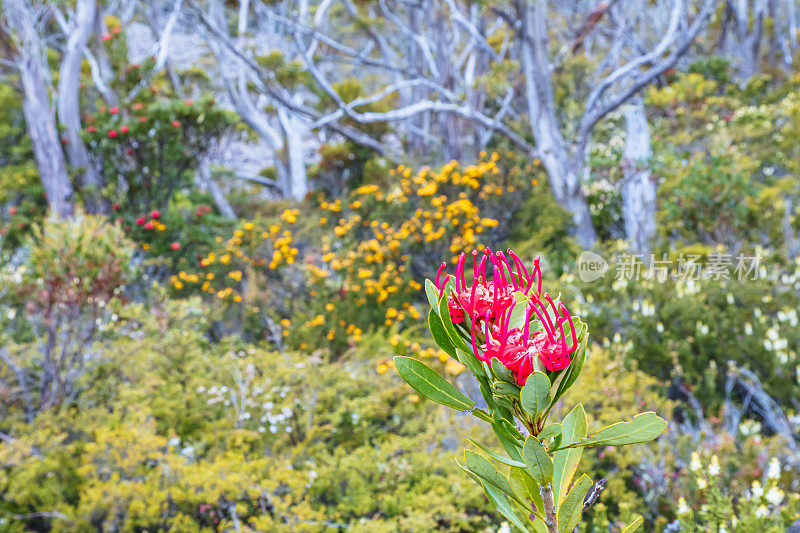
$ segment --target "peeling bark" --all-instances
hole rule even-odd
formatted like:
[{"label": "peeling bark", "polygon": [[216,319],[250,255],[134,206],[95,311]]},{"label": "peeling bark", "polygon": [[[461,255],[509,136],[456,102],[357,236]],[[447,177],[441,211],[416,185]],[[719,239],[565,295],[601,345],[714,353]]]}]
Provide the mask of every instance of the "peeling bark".
[{"label": "peeling bark", "polygon": [[626,141],[623,165],[624,172],[622,194],[623,213],[626,236],[633,250],[638,253],[647,254],[650,250],[650,241],[656,232],[656,183],[646,165],[651,153],[651,141],[642,98],[635,98],[632,104],[625,112],[626,126]]}]

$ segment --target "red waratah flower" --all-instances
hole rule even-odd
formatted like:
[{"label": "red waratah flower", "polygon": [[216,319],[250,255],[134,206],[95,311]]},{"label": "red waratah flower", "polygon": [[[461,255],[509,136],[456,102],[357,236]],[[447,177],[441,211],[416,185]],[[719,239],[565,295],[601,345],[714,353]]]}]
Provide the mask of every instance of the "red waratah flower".
[{"label": "red waratah flower", "polygon": [[133,109],[135,110],[139,110],[143,109],[144,105],[140,102],[138,102],[133,105]]},{"label": "red waratah flower", "polygon": [[88,126],[86,129],[87,132],[91,133],[95,133],[96,131],[96,127],[94,126]]},{"label": "red waratah flower", "polygon": [[149,229],[153,229],[155,226],[154,222],[151,220],[145,224],[145,228],[149,230]]},{"label": "red waratah flower", "polygon": [[193,101],[190,99],[186,99],[185,102],[185,104],[190,106],[193,105]]},{"label": "red waratah flower", "polygon": [[17,212],[17,207],[15,206],[11,206],[10,208],[9,206],[8,212],[12,215],[16,214]]},{"label": "red waratah flower", "polygon": [[181,244],[178,242],[172,242],[170,246],[172,250],[178,251],[181,247]]},{"label": "red waratah flower", "polygon": [[117,137],[118,133],[116,130],[110,130],[108,133],[108,137],[110,138],[114,138]]},{"label": "red waratah flower", "polygon": [[136,219],[136,224],[141,226],[141,225],[145,224],[145,217],[140,217]]},{"label": "red waratah flower", "polygon": [[112,35],[110,34],[103,34],[101,37],[102,40],[104,41],[108,41],[112,39]]},{"label": "red waratah flower", "polygon": [[119,111],[119,107],[115,106],[109,109],[109,111],[113,116],[113,114],[117,114]]},{"label": "red waratah flower", "polygon": [[115,34],[119,34],[121,32],[121,28],[118,26],[114,26],[111,31]]},{"label": "red waratah flower", "polygon": [[178,120],[173,120],[171,123],[172,126],[178,128],[176,127],[180,127],[181,124],[180,123]]},{"label": "red waratah flower", "polygon": [[150,212],[150,217],[154,219],[155,219],[159,218],[161,214],[159,210],[154,210]]},{"label": "red waratah flower", "polygon": [[130,128],[126,125],[124,125],[120,128],[120,132],[124,134],[124,133],[128,133],[129,129]]},{"label": "red waratah flower", "polygon": [[[478,263],[479,254],[474,250],[472,254],[473,270],[473,279],[468,287],[464,269],[467,254],[461,253],[456,267],[455,286],[454,294],[450,294],[448,304],[453,322],[457,324],[463,320],[465,311],[471,320],[484,318],[488,312],[491,321],[506,309],[514,304],[514,293],[518,291],[528,294],[536,282],[537,294],[541,291],[541,274],[538,256],[534,261],[534,271],[530,275],[523,263],[510,248],[508,251],[517,272],[502,252],[494,253],[487,248]],[[451,275],[442,275],[447,264],[443,263],[437,273],[436,285],[439,289],[441,298]],[[493,279],[489,281],[487,274],[487,263],[491,263]]]},{"label": "red waratah flower", "polygon": [[140,116],[139,118],[138,116],[138,121],[141,122],[145,122],[147,121],[147,117],[145,116]]},{"label": "red waratah flower", "polygon": [[112,205],[112,210],[117,211],[120,209],[120,204],[116,204],[116,203]]},{"label": "red waratah flower", "polygon": [[133,148],[129,148],[127,149],[126,150],[126,155],[130,156],[134,155],[135,152]]},{"label": "red waratah flower", "polygon": [[[516,374],[517,383],[522,386],[533,371],[542,366],[548,371],[554,372],[565,369],[571,362],[570,354],[578,348],[577,337],[571,316],[564,305],[560,302],[557,308],[550,296],[545,294],[546,304],[537,296],[531,295],[526,307],[525,324],[522,328],[510,326],[513,306],[508,309],[500,318],[497,324],[492,325],[489,320],[484,320],[484,337],[487,341],[478,348],[477,320],[473,322],[472,333],[473,350],[479,359],[486,361],[496,358],[507,368]],[[544,329],[530,334],[530,325],[534,312]],[[569,339],[564,327],[565,323],[569,326]]]}]

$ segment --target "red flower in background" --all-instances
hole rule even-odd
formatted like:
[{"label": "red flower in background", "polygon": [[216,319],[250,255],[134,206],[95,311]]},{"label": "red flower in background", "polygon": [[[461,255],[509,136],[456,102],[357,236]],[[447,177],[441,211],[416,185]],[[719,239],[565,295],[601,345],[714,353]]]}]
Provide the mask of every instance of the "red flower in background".
[{"label": "red flower in background", "polygon": [[119,111],[119,107],[115,106],[109,109],[110,114],[117,114]]},{"label": "red flower in background", "polygon": [[171,124],[174,127],[180,127],[181,123],[177,120],[173,120]]},{"label": "red flower in background", "polygon": [[95,133],[96,131],[96,127],[94,126],[88,126],[86,129],[87,132],[91,133]]},{"label": "red flower in background", "polygon": [[172,250],[178,251],[181,247],[181,244],[178,242],[172,242],[170,246]]},{"label": "red flower in background", "polygon": [[137,217],[136,224],[139,225],[143,225],[145,222],[145,217],[139,217],[138,219]]},{"label": "red flower in background", "polygon": [[156,219],[160,217],[161,215],[160,211],[158,210],[154,210],[150,212],[150,218]]},{"label": "red flower in background", "polygon": [[110,34],[103,34],[101,37],[102,40],[104,41],[108,41],[112,39],[112,35]]},{"label": "red flower in background", "polygon": [[108,133],[108,137],[110,138],[114,138],[117,137],[118,133],[116,130],[110,130]]},{"label": "red flower in background", "polygon": [[124,125],[120,128],[120,132],[123,133],[128,133],[129,129],[130,128],[126,125]]}]

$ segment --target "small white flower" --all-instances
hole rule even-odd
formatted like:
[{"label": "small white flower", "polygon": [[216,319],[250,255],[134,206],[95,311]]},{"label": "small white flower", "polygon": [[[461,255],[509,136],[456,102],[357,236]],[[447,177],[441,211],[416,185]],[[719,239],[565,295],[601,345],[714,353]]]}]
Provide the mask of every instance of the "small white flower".
[{"label": "small white flower", "polygon": [[758,518],[762,518],[768,515],[768,510],[766,506],[761,504],[755,512],[756,517]]},{"label": "small white flower", "polygon": [[768,466],[768,470],[767,477],[770,479],[779,479],[781,470],[781,466],[779,461],[777,458],[773,457],[770,461]]},{"label": "small white flower", "polygon": [[690,509],[687,504],[686,500],[682,497],[680,497],[678,501],[678,507],[676,511],[678,515],[682,515],[686,514],[690,512]]},{"label": "small white flower", "polygon": [[711,459],[710,464],[708,468],[708,474],[713,477],[719,475],[720,471],[720,467],[718,459],[716,455],[713,455]]},{"label": "small white flower", "polygon": [[691,460],[690,465],[689,467],[691,471],[695,472],[699,471],[702,467],[700,460],[699,454],[697,452],[693,452],[691,456]]},{"label": "small white flower", "polygon": [[784,495],[782,491],[774,486],[766,493],[765,497],[770,504],[775,505],[780,504],[783,499]]},{"label": "small white flower", "polygon": [[745,323],[744,328],[744,330],[745,334],[749,336],[753,334],[753,329],[751,324],[749,323]]},{"label": "small white flower", "polygon": [[707,488],[708,484],[705,478],[701,478],[699,476],[696,480],[699,489],[703,490],[703,489]]},{"label": "small white flower", "polygon": [[763,488],[760,483],[760,482],[756,480],[752,482],[751,487],[751,493],[753,498],[760,498],[763,494],[764,493]]}]

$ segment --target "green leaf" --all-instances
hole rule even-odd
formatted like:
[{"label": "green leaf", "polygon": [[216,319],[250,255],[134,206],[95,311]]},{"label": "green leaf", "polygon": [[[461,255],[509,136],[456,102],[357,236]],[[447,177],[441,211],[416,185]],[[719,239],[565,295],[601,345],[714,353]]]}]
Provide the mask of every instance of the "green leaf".
[{"label": "green leaf", "polygon": [[466,351],[456,348],[456,358],[463,364],[477,377],[486,377],[482,364],[471,351]]},{"label": "green leaf", "polygon": [[561,435],[562,429],[562,425],[559,423],[552,423],[547,426],[539,433],[538,437],[541,442],[547,439],[556,437]]},{"label": "green leaf", "polygon": [[413,388],[424,396],[440,404],[459,410],[471,410],[474,406],[474,402],[462,393],[454,386],[422,362],[414,358],[403,356],[394,356],[394,362],[400,376]]},{"label": "green leaf", "polygon": [[500,421],[492,422],[492,427],[499,441],[511,458],[521,462],[523,461],[522,450],[518,440],[512,435],[508,431],[502,424]]},{"label": "green leaf", "polygon": [[468,441],[477,447],[483,452],[490,457],[500,462],[509,466],[525,467],[525,463],[504,456],[495,452],[480,444],[476,442],[471,439],[467,438]]},{"label": "green leaf", "polygon": [[536,512],[542,514],[544,508],[539,486],[527,472],[525,468],[514,467],[509,468],[509,481],[519,498],[525,501],[531,501],[536,508]]},{"label": "green leaf", "polygon": [[541,443],[535,436],[529,436],[525,441],[523,449],[523,456],[527,467],[527,471],[536,482],[542,485],[552,482],[554,472],[554,463]]},{"label": "green leaf", "polygon": [[450,289],[454,284],[452,280],[447,284],[445,292],[439,303],[439,315],[442,321],[443,326],[454,346],[466,352],[470,351],[471,347],[457,331],[450,315],[448,304]]},{"label": "green leaf", "polygon": [[629,525],[624,528],[620,533],[633,533],[638,530],[643,524],[643,517],[639,516]]},{"label": "green leaf", "polygon": [[586,354],[588,339],[588,326],[580,321],[581,320],[577,318],[572,319],[577,322],[576,327],[580,328],[577,337],[579,345],[578,349],[572,354],[570,364],[562,375],[552,401],[554,405],[568,389],[578,378],[584,363]]},{"label": "green leaf", "polygon": [[585,473],[573,486],[564,498],[558,509],[558,529],[560,533],[571,533],[580,520],[583,508],[584,499],[587,492],[592,486],[592,481]]},{"label": "green leaf", "polygon": [[465,456],[465,463],[467,468],[476,475],[485,483],[489,483],[504,493],[516,498],[516,496],[506,476],[499,472],[491,462],[482,455],[466,449]]},{"label": "green leaf", "polygon": [[517,385],[516,380],[513,375],[512,372],[507,369],[500,360],[496,358],[491,358],[491,367],[492,371],[496,378],[502,381],[510,384]]},{"label": "green leaf", "polygon": [[519,387],[505,382],[493,382],[493,388],[496,394],[503,396],[508,396],[513,397],[519,399],[520,391]]},{"label": "green leaf", "polygon": [[550,390],[551,384],[549,379],[546,374],[540,371],[536,371],[528,377],[528,378],[520,393],[520,398],[523,409],[535,419],[546,410],[550,403]]},{"label": "green leaf", "polygon": [[485,482],[481,483],[485,491],[489,500],[492,504],[501,514],[522,531],[526,533],[530,533],[509,502],[505,495],[494,486]]},{"label": "green leaf", "polygon": [[436,344],[452,357],[456,358],[456,350],[453,344],[444,328],[441,318],[432,309],[429,311],[428,322],[429,328]]},{"label": "green leaf", "polygon": [[425,281],[425,290],[428,301],[432,309],[438,314],[439,310],[439,291],[431,280],[427,279]]},{"label": "green leaf", "polygon": [[[581,457],[583,448],[570,448],[557,451],[553,454],[554,464],[554,475],[553,490],[556,503],[559,504],[566,493],[576,470]],[[587,422],[585,412],[581,404],[577,404],[562,421],[562,439],[567,445],[585,438],[587,434]]]},{"label": "green leaf", "polygon": [[650,411],[636,415],[632,420],[625,422],[619,422],[603,428],[591,436],[563,447],[583,447],[600,445],[607,446],[617,446],[648,442],[655,439],[663,433],[668,425],[665,420]]}]

